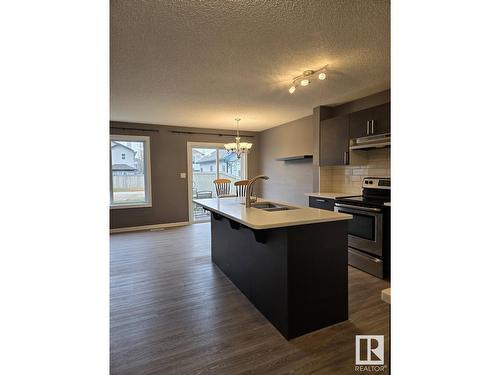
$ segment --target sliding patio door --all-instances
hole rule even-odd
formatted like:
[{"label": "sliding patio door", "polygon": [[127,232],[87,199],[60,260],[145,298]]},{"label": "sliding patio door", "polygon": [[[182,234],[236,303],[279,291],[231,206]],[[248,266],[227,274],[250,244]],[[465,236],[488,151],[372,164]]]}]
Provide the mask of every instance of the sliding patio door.
[{"label": "sliding patio door", "polygon": [[211,218],[208,213],[204,211],[202,207],[191,202],[193,198],[202,199],[216,198],[217,196],[213,181],[220,178],[230,179],[231,183],[231,194],[235,194],[234,182],[241,180],[246,178],[246,156],[242,155],[239,159],[235,153],[229,153],[224,149],[223,144],[195,143],[188,142],[188,156],[189,196],[190,222],[200,222],[207,221]]}]

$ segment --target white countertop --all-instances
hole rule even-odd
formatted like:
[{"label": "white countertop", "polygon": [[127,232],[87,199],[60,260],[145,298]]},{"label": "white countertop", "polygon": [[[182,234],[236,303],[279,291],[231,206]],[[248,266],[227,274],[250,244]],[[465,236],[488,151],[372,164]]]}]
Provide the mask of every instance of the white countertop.
[{"label": "white countertop", "polygon": [[268,200],[258,199],[258,202],[267,202],[267,201],[299,208],[291,210],[269,212],[258,208],[246,208],[244,203],[246,198],[237,198],[222,198],[200,199],[193,199],[193,201],[207,209],[211,210],[238,222],[253,229],[266,229],[309,224],[353,219],[351,215],[325,210],[299,206],[274,200]]},{"label": "white countertop", "polygon": [[323,198],[335,199],[343,197],[356,196],[356,194],[348,193],[344,193],[334,192],[322,193],[316,192],[314,193],[305,193],[306,196],[309,196]]},{"label": "white countertop", "polygon": [[391,289],[389,288],[382,290],[381,295],[381,299],[385,302],[389,304],[391,304]]}]

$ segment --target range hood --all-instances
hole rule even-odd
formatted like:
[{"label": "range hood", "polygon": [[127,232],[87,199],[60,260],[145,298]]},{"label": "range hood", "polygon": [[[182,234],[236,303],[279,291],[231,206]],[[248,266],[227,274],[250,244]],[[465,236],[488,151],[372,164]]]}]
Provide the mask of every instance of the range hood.
[{"label": "range hood", "polygon": [[376,135],[350,139],[350,150],[366,150],[378,148],[383,148],[390,147],[391,141],[391,136],[389,132],[384,134]]}]

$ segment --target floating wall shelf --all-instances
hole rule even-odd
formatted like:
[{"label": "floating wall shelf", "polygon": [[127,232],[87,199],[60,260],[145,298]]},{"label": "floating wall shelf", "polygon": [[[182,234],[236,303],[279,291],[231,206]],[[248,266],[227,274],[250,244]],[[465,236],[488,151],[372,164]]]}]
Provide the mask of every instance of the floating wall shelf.
[{"label": "floating wall shelf", "polygon": [[303,155],[291,156],[278,158],[275,160],[280,161],[291,161],[308,159],[312,159],[313,157],[314,156],[310,154],[307,154]]}]

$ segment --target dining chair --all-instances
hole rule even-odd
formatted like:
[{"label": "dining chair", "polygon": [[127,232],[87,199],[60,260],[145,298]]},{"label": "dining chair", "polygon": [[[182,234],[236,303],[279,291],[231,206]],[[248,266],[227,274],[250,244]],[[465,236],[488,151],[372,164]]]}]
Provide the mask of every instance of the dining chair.
[{"label": "dining chair", "polygon": [[227,179],[217,179],[212,182],[216,185],[215,186],[216,192],[218,197],[219,197],[230,194],[231,184],[231,180]]},{"label": "dining chair", "polygon": [[250,181],[245,179],[245,180],[236,181],[234,184],[236,189],[236,193],[238,197],[245,197],[247,193],[247,187],[249,182]]}]

